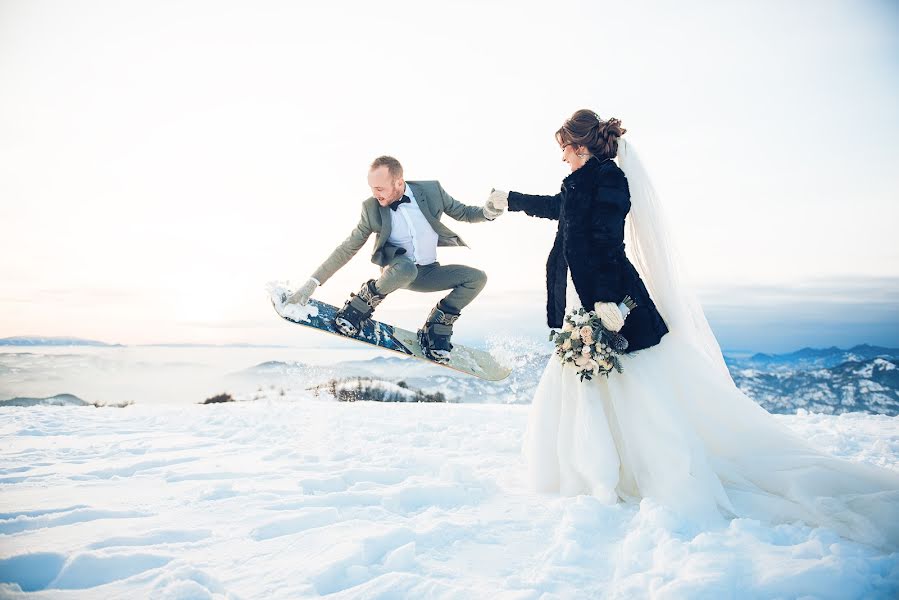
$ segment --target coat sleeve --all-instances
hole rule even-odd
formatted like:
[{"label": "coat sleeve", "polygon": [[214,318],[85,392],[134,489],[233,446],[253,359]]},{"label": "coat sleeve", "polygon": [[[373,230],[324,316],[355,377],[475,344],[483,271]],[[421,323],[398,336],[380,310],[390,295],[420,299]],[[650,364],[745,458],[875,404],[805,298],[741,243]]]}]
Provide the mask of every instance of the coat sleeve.
[{"label": "coat sleeve", "polygon": [[622,247],[625,218],[630,208],[630,197],[626,179],[621,172],[605,175],[596,187],[570,195],[563,225],[565,232],[567,250],[566,256],[581,303],[590,310],[596,302],[620,302],[627,293],[626,258]]},{"label": "coat sleeve", "polygon": [[473,223],[487,221],[486,217],[484,214],[482,206],[468,206],[456,200],[446,192],[438,182],[436,182],[438,190],[442,200],[444,213],[456,220],[460,221]]},{"label": "coat sleeve", "polygon": [[548,195],[532,195],[511,191],[510,190],[508,198],[510,212],[517,211],[524,212],[531,216],[555,220],[559,219],[561,199],[561,193],[552,196]]},{"label": "coat sleeve", "polygon": [[323,284],[335,273],[347,263],[365,244],[372,232],[364,205],[359,222],[349,235],[315,271],[312,276]]}]

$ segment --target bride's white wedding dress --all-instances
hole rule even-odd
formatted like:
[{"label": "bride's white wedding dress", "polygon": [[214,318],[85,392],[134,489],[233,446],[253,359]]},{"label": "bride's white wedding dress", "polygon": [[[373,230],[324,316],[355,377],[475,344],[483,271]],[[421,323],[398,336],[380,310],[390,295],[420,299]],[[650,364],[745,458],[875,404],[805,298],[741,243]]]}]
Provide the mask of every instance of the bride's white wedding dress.
[{"label": "bride's white wedding dress", "polygon": [[[774,523],[801,520],[810,525],[830,527],[843,536],[890,550],[899,549],[899,472],[834,457],[813,448],[739,390],[724,371],[711,367],[706,355],[675,329],[665,335],[657,345],[622,357],[623,372],[582,382],[571,365],[563,366],[556,355],[551,356],[535,392],[522,448],[530,482],[535,490],[571,495],[590,494],[606,503],[650,497],[703,527],[737,515]],[[567,310],[581,306],[569,273]]]},{"label": "bride's white wedding dress", "polygon": [[[680,260],[665,210],[637,153],[624,138],[619,139],[617,160],[628,181],[631,204],[625,223],[625,249],[670,331],[656,345],[622,357],[623,372],[580,382],[573,367],[551,355],[533,399],[522,448],[532,488],[567,495],[590,494],[607,503],[649,497],[702,527],[714,527],[730,517],[747,517],[770,523],[801,521],[814,526],[826,526],[846,537],[890,551],[899,550],[899,471],[833,457],[811,446],[738,389],[728,372],[719,347]],[[581,307],[569,273],[566,301],[568,311]]]}]

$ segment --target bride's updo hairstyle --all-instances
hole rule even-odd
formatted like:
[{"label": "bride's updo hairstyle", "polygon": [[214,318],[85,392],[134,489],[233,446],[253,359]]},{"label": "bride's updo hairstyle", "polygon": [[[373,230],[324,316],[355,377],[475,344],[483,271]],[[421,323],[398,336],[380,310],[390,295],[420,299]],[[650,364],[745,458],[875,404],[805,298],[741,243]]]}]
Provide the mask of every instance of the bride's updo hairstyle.
[{"label": "bride's updo hairstyle", "polygon": [[600,159],[617,157],[618,139],[628,131],[621,127],[621,121],[615,118],[611,118],[605,121],[601,120],[596,112],[586,109],[581,109],[574,113],[555,134],[557,141],[561,144],[572,144],[586,147],[590,153]]}]

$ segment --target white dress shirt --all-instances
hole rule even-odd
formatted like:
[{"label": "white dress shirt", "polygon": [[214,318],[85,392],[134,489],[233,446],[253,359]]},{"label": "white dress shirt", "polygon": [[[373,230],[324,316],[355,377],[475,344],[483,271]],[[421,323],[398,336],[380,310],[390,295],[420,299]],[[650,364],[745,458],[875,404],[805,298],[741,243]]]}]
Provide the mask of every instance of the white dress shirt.
[{"label": "white dress shirt", "polygon": [[391,233],[387,241],[392,245],[404,248],[407,256],[419,265],[426,265],[436,262],[438,236],[423,214],[410,188],[407,183],[404,194],[409,197],[411,202],[400,204],[396,211],[390,209],[391,217]]}]

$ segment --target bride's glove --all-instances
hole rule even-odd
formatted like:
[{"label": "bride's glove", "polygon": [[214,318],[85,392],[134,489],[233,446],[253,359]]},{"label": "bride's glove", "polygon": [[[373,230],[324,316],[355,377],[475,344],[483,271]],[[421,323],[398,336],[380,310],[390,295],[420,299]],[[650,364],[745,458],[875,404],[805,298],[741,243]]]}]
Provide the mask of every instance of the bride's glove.
[{"label": "bride's glove", "polygon": [[315,278],[310,277],[296,292],[286,299],[285,304],[292,304],[294,303],[302,305],[306,305],[316,288],[318,287],[319,283]]},{"label": "bride's glove", "polygon": [[598,302],[594,304],[594,309],[602,324],[607,329],[614,332],[618,332],[623,327],[626,317],[630,310],[624,303],[616,304],[613,302]]},{"label": "bride's glove", "polygon": [[483,209],[484,216],[489,220],[493,220],[502,214],[508,207],[508,192],[493,189]]}]

